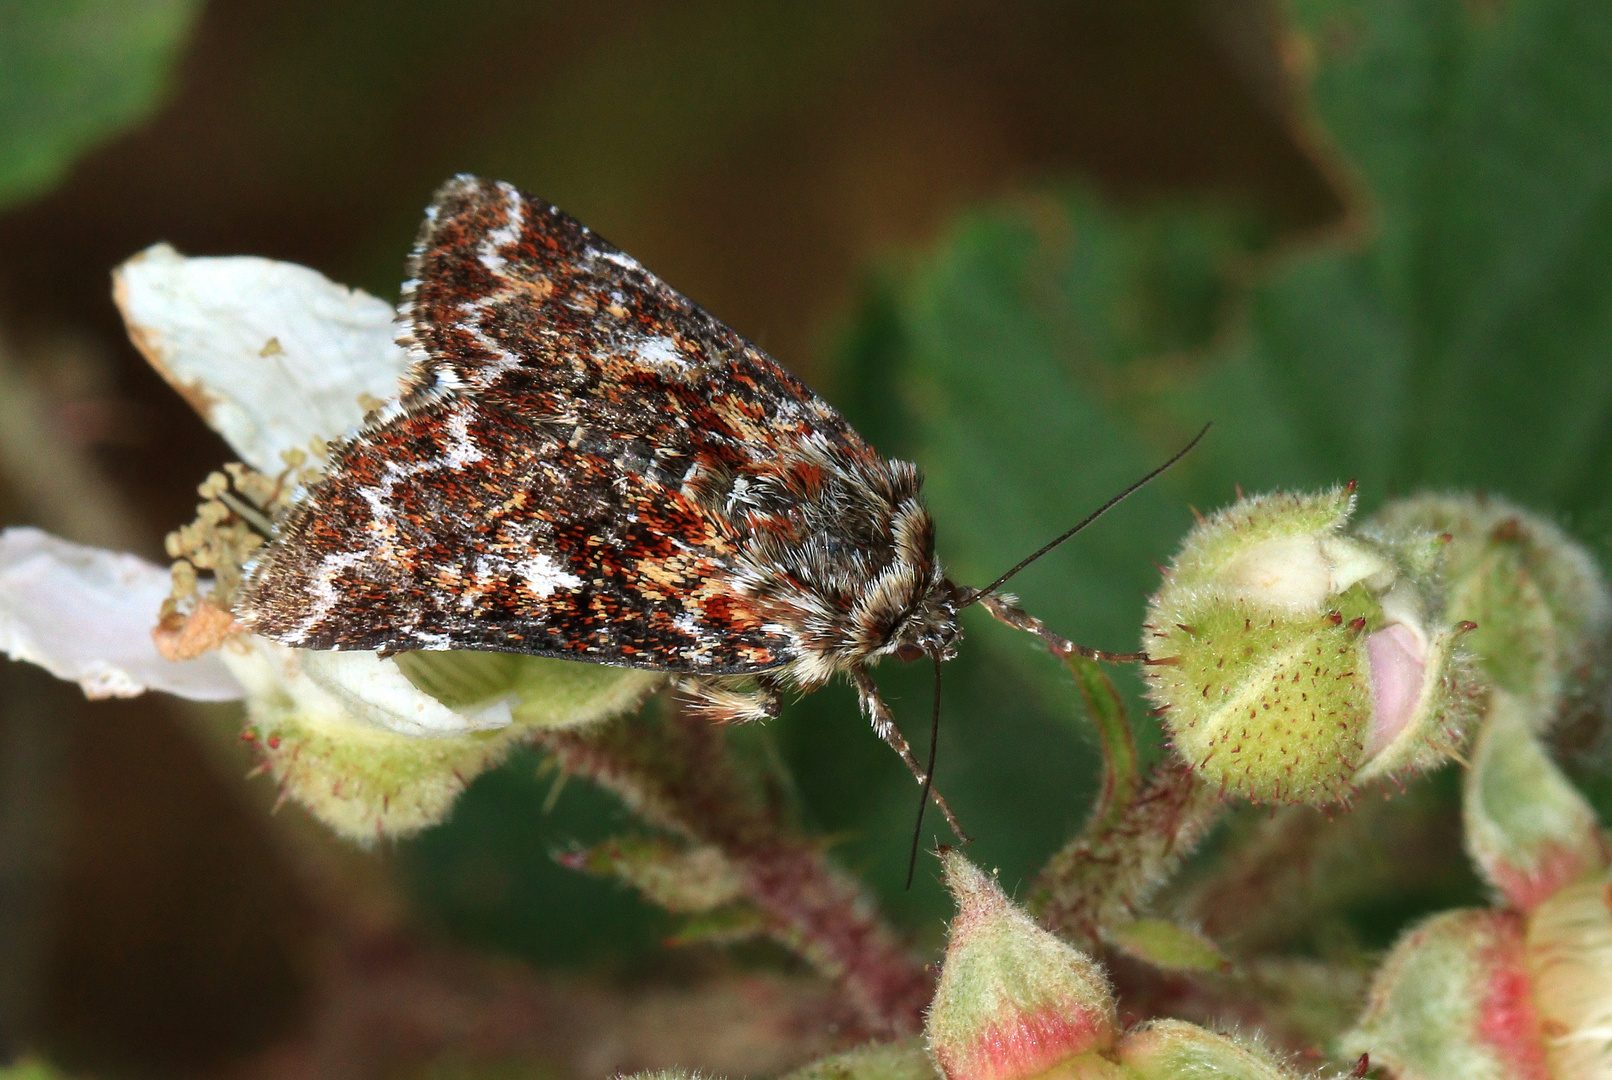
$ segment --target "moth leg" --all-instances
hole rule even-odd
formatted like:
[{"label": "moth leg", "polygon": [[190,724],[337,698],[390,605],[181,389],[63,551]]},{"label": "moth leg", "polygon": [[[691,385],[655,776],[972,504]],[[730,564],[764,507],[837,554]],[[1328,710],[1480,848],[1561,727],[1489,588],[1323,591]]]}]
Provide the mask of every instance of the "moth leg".
[{"label": "moth leg", "polygon": [[1076,644],[1052,631],[1039,619],[1029,614],[1017,605],[1013,597],[987,593],[978,596],[978,602],[995,618],[1009,626],[1038,636],[1056,656],[1064,656],[1073,653],[1095,660],[1116,663],[1148,662],[1147,653],[1113,653]]},{"label": "moth leg", "polygon": [[778,716],[780,701],[776,686],[770,679],[757,679],[754,687],[739,689],[729,679],[692,677],[678,680],[676,688],[688,698],[688,706],[691,712],[714,723],[730,723],[751,722],[772,719]]},{"label": "moth leg", "polygon": [[[858,693],[863,713],[868,717],[875,733],[900,756],[920,785],[926,782],[927,776],[912,752],[907,742],[896,726],[891,711],[880,695],[872,677],[865,667],[859,665],[850,668],[850,676]],[[964,832],[943,796],[931,784],[930,791],[931,799],[961,842],[970,843],[970,837]]]}]

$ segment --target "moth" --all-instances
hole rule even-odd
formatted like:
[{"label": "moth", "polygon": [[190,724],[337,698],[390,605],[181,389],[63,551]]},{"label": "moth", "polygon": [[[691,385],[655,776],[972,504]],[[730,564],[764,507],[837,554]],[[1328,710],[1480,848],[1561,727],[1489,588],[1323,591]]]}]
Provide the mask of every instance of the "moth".
[{"label": "moth", "polygon": [[862,711],[928,791],[928,776],[901,735],[868,670],[885,656],[948,660],[960,636],[959,611],[978,601],[1017,626],[1029,618],[993,591],[957,586],[944,575],[915,465],[881,457],[823,400],[768,356],[570,216],[508,184],[464,175],[445,184],[426,213],[399,304],[399,340],[412,361],[397,398],[331,451],[327,475],[286,516],[248,572],[236,615],[254,632],[302,649],[496,650],[663,671],[717,719],[744,720],[775,716],[782,691],[808,691],[843,673],[857,689]]}]

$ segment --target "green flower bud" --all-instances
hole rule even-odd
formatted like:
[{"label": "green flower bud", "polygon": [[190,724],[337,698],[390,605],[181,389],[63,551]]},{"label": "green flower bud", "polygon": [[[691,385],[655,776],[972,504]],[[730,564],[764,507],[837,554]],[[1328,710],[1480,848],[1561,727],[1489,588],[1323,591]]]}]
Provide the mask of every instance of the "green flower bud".
[{"label": "green flower bud", "polygon": [[1447,592],[1445,608],[1449,620],[1475,622],[1476,630],[1463,642],[1496,685],[1514,694],[1553,701],[1573,672],[1586,663],[1596,642],[1606,634],[1612,609],[1603,575],[1591,555],[1550,522],[1500,499],[1471,495],[1426,495],[1392,502],[1369,521],[1369,529],[1388,540],[1443,533],[1450,538],[1439,575]]},{"label": "green flower bud", "polygon": [[1424,574],[1435,562],[1436,538],[1392,545],[1343,533],[1354,503],[1352,488],[1338,488],[1315,495],[1276,494],[1244,499],[1195,526],[1149,607],[1144,640],[1148,694],[1159,708],[1177,751],[1209,781],[1252,800],[1321,803],[1346,797],[1356,785],[1380,776],[1427,767],[1448,757],[1478,704],[1479,690],[1455,645],[1464,628],[1439,616]]},{"label": "green flower bud", "polygon": [[1179,1020],[1159,1020],[1120,1039],[1117,1051],[1119,1059],[1135,1080],[1291,1080],[1294,1075],[1263,1049]]},{"label": "green flower bud", "polygon": [[932,1061],[917,1039],[884,1044],[870,1044],[814,1062],[787,1075],[783,1080],[938,1080]]},{"label": "green flower bud", "polygon": [[1020,1080],[1053,1072],[1063,1080],[1094,1080],[1122,1075],[1114,1063],[1101,1055],[1113,1046],[1117,1023],[1114,1001],[1104,975],[1094,961],[1045,930],[1009,900],[995,881],[956,852],[947,852],[943,859],[947,881],[960,911],[951,926],[945,962],[926,1025],[928,1045],[935,1064],[946,1080]]}]

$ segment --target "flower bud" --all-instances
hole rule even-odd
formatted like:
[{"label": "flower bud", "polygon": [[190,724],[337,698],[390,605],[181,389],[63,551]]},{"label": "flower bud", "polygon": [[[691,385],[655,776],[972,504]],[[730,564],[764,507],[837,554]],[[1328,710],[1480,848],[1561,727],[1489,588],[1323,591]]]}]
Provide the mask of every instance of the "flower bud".
[{"label": "flower bud", "polygon": [[1612,609],[1603,575],[1590,553],[1550,522],[1500,499],[1471,495],[1426,495],[1392,502],[1369,521],[1369,530],[1387,540],[1442,533],[1450,538],[1439,575],[1447,594],[1445,608],[1448,619],[1476,623],[1476,629],[1463,641],[1495,684],[1513,694],[1553,701],[1573,672],[1585,663],[1596,640],[1606,633]]},{"label": "flower bud", "polygon": [[1612,886],[1602,877],[1564,887],[1525,916],[1511,911],[1454,911],[1434,916],[1405,934],[1377,974],[1365,1014],[1341,1044],[1347,1052],[1369,1052],[1372,1060],[1388,1066],[1399,1080],[1604,1080],[1612,1063],[1612,896]]},{"label": "flower bud", "polygon": [[1145,636],[1148,694],[1160,710],[1177,751],[1212,784],[1255,800],[1322,803],[1345,797],[1355,785],[1386,774],[1429,766],[1447,757],[1476,706],[1477,689],[1454,646],[1463,628],[1438,618],[1422,569],[1435,563],[1433,537],[1394,546],[1343,533],[1355,499],[1350,488],[1340,488],[1314,495],[1277,494],[1244,499],[1195,526],[1149,607]]},{"label": "flower bud", "polygon": [[1262,1049],[1180,1020],[1158,1020],[1121,1038],[1117,1051],[1118,1059],[1134,1080],[1194,1080],[1212,1078],[1216,1080],[1291,1080],[1293,1074]]},{"label": "flower bud", "polygon": [[1538,734],[1541,703],[1498,688],[1492,694],[1483,725],[1474,746],[1464,783],[1463,822],[1467,847],[1484,876],[1512,906],[1527,912],[1575,880],[1606,869],[1607,854],[1595,811],[1551,759]]},{"label": "flower bud", "polygon": [[245,732],[283,792],[340,835],[365,843],[381,836],[405,836],[441,821],[472,779],[503,761],[534,727],[562,726],[617,715],[636,706],[660,681],[655,674],[508,654],[413,653],[386,660],[367,652],[323,652],[287,648],[251,635],[238,635],[223,644],[220,655],[245,689],[249,726]]},{"label": "flower bud", "polygon": [[1466,910],[1437,914],[1409,930],[1396,945],[1374,979],[1367,1007],[1356,1027],[1342,1039],[1345,1054],[1369,1053],[1372,1062],[1387,1066],[1398,1080],[1566,1080],[1547,1071],[1530,979],[1525,960],[1522,918],[1510,912]]},{"label": "flower bud", "polygon": [[1121,1075],[1115,1065],[1100,1054],[1113,1046],[1117,1023],[1115,1006],[1106,980],[1096,962],[1040,927],[1007,898],[995,881],[955,851],[944,855],[945,876],[960,910],[951,925],[945,962],[925,1028],[930,1052],[945,1080],[1020,1080],[1056,1070],[1062,1080],[1093,1080]]}]

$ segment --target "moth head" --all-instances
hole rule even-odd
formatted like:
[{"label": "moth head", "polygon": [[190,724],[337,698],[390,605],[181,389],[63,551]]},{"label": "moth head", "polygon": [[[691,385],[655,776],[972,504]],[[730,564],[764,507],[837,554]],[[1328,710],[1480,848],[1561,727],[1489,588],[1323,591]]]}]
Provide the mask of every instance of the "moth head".
[{"label": "moth head", "polygon": [[959,636],[958,608],[963,592],[946,580],[934,553],[934,523],[914,493],[897,505],[891,517],[893,559],[859,596],[855,612],[863,653],[876,656],[893,655],[905,661],[933,655],[947,660],[955,655],[955,642]]},{"label": "moth head", "polygon": [[944,661],[954,658],[957,652],[956,643],[962,637],[958,612],[965,594],[961,589],[941,576],[920,599],[914,611],[898,629],[890,652],[902,661],[913,661],[929,656],[937,656]]}]

